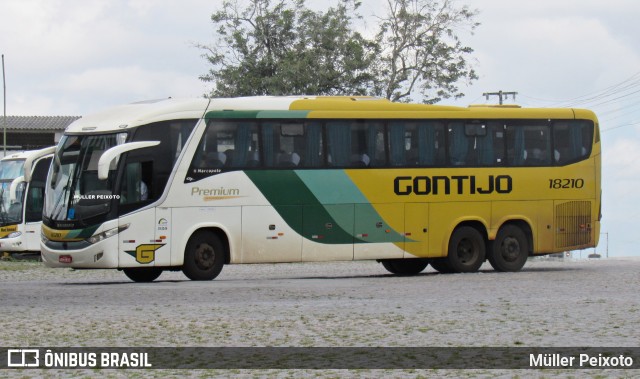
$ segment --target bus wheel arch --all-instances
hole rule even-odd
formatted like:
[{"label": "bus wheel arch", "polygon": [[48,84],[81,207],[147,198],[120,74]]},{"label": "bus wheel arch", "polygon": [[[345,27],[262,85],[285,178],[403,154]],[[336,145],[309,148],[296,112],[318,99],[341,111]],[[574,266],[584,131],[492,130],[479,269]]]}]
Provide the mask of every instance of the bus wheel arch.
[{"label": "bus wheel arch", "polygon": [[468,272],[476,272],[485,261],[488,236],[485,225],[478,221],[466,221],[457,225],[450,236],[447,248],[446,266],[453,272],[467,273]]},{"label": "bus wheel arch", "polygon": [[522,220],[513,220],[503,224],[499,229],[495,239],[488,244],[487,258],[494,270],[501,272],[513,272],[518,271],[523,267],[533,250],[533,236],[531,228],[527,222]]},{"label": "bus wheel arch", "polygon": [[218,276],[222,269],[225,263],[229,263],[230,259],[228,237],[220,228],[201,228],[192,233],[187,242],[184,251],[184,260],[182,268],[183,273],[191,280],[211,280]]}]

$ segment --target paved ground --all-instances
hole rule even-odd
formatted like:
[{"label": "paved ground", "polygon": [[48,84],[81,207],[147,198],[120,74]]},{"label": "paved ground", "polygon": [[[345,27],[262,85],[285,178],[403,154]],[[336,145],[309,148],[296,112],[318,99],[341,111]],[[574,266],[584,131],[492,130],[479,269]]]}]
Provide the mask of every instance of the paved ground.
[{"label": "paved ground", "polygon": [[[155,283],[132,283],[120,272],[114,270],[84,271],[45,268],[36,262],[0,262],[0,316],[3,320],[0,335],[0,346],[24,347],[31,346],[143,347],[150,346],[352,346],[356,347],[381,346],[540,346],[638,347],[640,336],[638,321],[640,317],[640,259],[623,259],[564,261],[530,260],[520,273],[495,273],[487,264],[476,274],[438,274],[430,268],[417,277],[397,277],[389,274],[376,262],[352,262],[227,266],[216,280],[209,282],[191,282],[179,272],[165,272]],[[102,370],[99,375],[111,377],[207,377],[211,376],[260,377],[514,377],[557,377],[631,377],[640,371],[494,370],[399,370],[389,371],[367,370],[298,370],[166,371],[162,370],[132,371]],[[4,370],[0,375],[17,378],[46,376],[63,377],[95,376],[95,372],[59,370],[38,371]]]}]

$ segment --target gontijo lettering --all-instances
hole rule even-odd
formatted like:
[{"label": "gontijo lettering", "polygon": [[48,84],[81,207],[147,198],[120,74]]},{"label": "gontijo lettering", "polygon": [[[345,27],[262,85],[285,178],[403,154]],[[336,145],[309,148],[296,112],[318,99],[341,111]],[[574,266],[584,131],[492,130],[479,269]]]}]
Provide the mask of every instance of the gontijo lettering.
[{"label": "gontijo lettering", "polygon": [[474,175],[466,176],[399,176],[394,179],[394,193],[398,195],[436,195],[441,194],[445,195],[456,194],[490,194],[494,193],[507,194],[511,192],[513,188],[513,181],[510,175],[489,175],[485,178],[478,178]]}]

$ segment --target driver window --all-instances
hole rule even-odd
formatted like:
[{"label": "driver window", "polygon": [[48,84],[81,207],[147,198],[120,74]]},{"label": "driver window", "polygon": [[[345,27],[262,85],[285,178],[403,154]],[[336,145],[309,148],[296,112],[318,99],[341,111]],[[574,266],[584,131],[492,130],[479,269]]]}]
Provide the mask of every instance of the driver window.
[{"label": "driver window", "polygon": [[153,200],[151,184],[150,178],[145,178],[149,173],[153,172],[153,162],[150,161],[146,162],[133,162],[127,163],[121,188],[120,199],[120,205],[134,204]]}]

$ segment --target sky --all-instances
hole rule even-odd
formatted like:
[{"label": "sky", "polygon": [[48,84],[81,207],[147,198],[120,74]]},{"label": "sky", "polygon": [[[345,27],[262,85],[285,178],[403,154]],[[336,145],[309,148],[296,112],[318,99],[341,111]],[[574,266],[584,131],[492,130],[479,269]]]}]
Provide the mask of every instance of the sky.
[{"label": "sky", "polygon": [[[637,23],[640,0],[539,0],[535,1],[487,0],[456,0],[459,5],[466,4],[480,12],[475,19],[481,24],[472,35],[467,29],[459,32],[463,42],[474,49],[471,59],[480,78],[461,88],[467,96],[457,101],[446,100],[442,103],[464,106],[473,103],[495,103],[497,98],[485,99],[483,92],[514,91],[518,93],[514,102],[525,107],[578,107],[594,110],[601,122],[603,153],[603,234],[597,252],[611,257],[640,256],[634,220],[640,219],[640,29]],[[3,0],[0,4],[0,53],[5,55],[6,95],[7,115],[85,115],[110,106],[142,100],[169,97],[202,97],[211,87],[197,78],[208,71],[208,64],[196,44],[212,44],[216,32],[209,18],[222,1],[197,0]],[[364,19],[357,25],[365,35],[374,33],[377,16],[383,15],[385,0],[364,0],[360,12]],[[335,4],[336,0],[307,0],[307,5],[319,10]],[[586,257],[590,250],[573,255]]]}]

